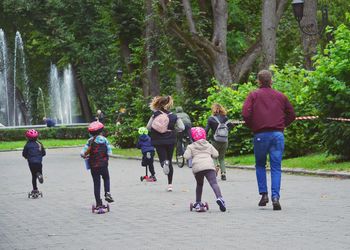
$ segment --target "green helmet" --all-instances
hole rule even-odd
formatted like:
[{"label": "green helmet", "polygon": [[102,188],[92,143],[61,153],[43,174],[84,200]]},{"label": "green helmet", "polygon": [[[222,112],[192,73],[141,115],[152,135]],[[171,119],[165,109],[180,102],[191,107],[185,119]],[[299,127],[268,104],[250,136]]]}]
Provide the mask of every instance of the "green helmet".
[{"label": "green helmet", "polygon": [[138,130],[138,132],[140,135],[145,134],[147,135],[148,133],[148,129],[145,127],[140,127]]}]

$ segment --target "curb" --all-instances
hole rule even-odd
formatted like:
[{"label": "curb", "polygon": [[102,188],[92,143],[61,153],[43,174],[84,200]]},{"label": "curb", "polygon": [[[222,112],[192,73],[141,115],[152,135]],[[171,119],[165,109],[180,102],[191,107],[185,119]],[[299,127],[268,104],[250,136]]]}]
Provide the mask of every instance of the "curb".
[{"label": "curb", "polygon": [[[335,172],[337,171],[331,172],[319,170],[311,171],[312,170],[307,170],[300,168],[295,169],[289,168],[282,168],[282,173],[292,174],[299,175],[306,175],[324,177],[328,177],[344,179],[350,179],[350,173],[344,172]],[[134,160],[140,160],[143,158],[141,157],[130,156],[116,155],[112,155],[111,158]],[[255,166],[238,166],[226,165],[227,168],[237,169],[248,170],[255,170]],[[154,160],[158,162],[160,160],[155,158]],[[270,171],[270,168],[266,170]],[[173,163],[177,163],[175,162],[173,161]]]}]

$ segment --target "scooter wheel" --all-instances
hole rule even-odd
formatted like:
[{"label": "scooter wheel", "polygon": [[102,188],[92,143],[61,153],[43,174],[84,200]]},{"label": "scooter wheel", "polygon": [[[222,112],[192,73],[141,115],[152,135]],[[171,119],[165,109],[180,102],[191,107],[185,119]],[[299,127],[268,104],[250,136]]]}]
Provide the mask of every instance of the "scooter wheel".
[{"label": "scooter wheel", "polygon": [[95,205],[92,205],[92,212],[93,214],[96,208]]},{"label": "scooter wheel", "polygon": [[206,211],[207,210],[209,210],[209,206],[207,202],[205,202]]},{"label": "scooter wheel", "polygon": [[190,211],[193,211],[193,203],[190,203]]},{"label": "scooter wheel", "polygon": [[31,193],[29,191],[28,196],[29,199],[31,197]]},{"label": "scooter wheel", "polygon": [[40,193],[40,196],[43,197],[43,195],[44,194]]},{"label": "scooter wheel", "polygon": [[110,212],[110,207],[108,203],[106,207],[107,208],[107,212]]},{"label": "scooter wheel", "polygon": [[143,181],[144,177],[142,176],[140,177],[141,183]]}]

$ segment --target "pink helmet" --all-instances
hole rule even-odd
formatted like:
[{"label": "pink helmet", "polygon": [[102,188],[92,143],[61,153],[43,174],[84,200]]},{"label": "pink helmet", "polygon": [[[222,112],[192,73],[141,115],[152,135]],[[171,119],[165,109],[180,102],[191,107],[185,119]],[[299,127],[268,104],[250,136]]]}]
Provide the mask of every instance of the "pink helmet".
[{"label": "pink helmet", "polygon": [[25,136],[29,139],[35,139],[37,138],[39,134],[38,131],[37,131],[33,129],[30,129],[26,131]]},{"label": "pink helmet", "polygon": [[196,141],[202,139],[206,139],[206,134],[205,130],[201,127],[195,127],[191,128],[191,135],[194,141]]},{"label": "pink helmet", "polygon": [[88,127],[88,131],[91,132],[95,132],[103,129],[104,127],[104,126],[101,122],[95,121],[91,123],[90,123]]}]

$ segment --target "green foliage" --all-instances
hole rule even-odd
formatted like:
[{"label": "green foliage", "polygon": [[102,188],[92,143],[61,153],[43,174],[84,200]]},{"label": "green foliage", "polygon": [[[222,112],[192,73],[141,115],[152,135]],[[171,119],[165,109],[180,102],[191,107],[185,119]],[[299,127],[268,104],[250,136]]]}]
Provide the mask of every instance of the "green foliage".
[{"label": "green foliage", "polygon": [[[227,112],[229,119],[237,120],[241,120],[241,114],[242,106],[246,97],[250,91],[254,89],[253,83],[242,84],[244,85],[239,85],[237,90],[219,85],[217,84],[207,89],[208,93],[208,98],[201,101],[197,101],[196,103],[201,106],[201,114],[197,114],[198,111],[194,111],[193,115],[199,117],[197,125],[205,127],[207,123],[207,119],[211,116],[211,107],[213,103],[218,103],[224,106]],[[238,125],[233,128],[230,132],[229,152],[237,154],[243,154],[252,152],[251,133],[244,125]]]},{"label": "green foliage", "polygon": [[[330,42],[324,51],[324,54],[319,53],[315,58],[315,63],[316,69],[311,75],[311,79],[314,84],[314,100],[316,103],[322,117],[341,117],[350,118],[350,61],[349,57],[350,53],[350,28],[344,24],[338,27],[334,32],[335,41]],[[329,122],[325,127],[322,137],[324,138],[324,142],[329,153],[339,155],[343,158],[350,159],[350,123],[338,122]]]},{"label": "green foliage", "polygon": [[[293,106],[297,116],[314,116],[319,114],[312,96],[314,96],[316,91],[312,88],[313,84],[310,80],[308,71],[287,64],[283,69],[279,69],[276,66],[271,69],[274,71],[274,82],[273,87],[286,95]],[[286,141],[285,146],[285,153],[286,157],[294,157],[303,155],[321,150],[322,139],[321,132],[323,129],[322,122],[311,120],[294,121],[285,131],[285,137]]]},{"label": "green foliage", "polygon": [[[130,78],[117,83],[117,87],[111,87],[109,90],[110,96],[115,96],[115,104],[111,106],[108,112],[116,114],[115,125],[113,128],[114,133],[115,134],[111,135],[113,144],[122,148],[127,148],[134,147],[138,136],[138,128],[146,125],[149,118],[151,114],[150,110],[148,106],[148,99],[143,98],[141,89],[140,89],[135,86],[128,83],[132,79],[137,76],[135,76],[130,75]],[[125,112],[121,112],[124,108]]]}]

